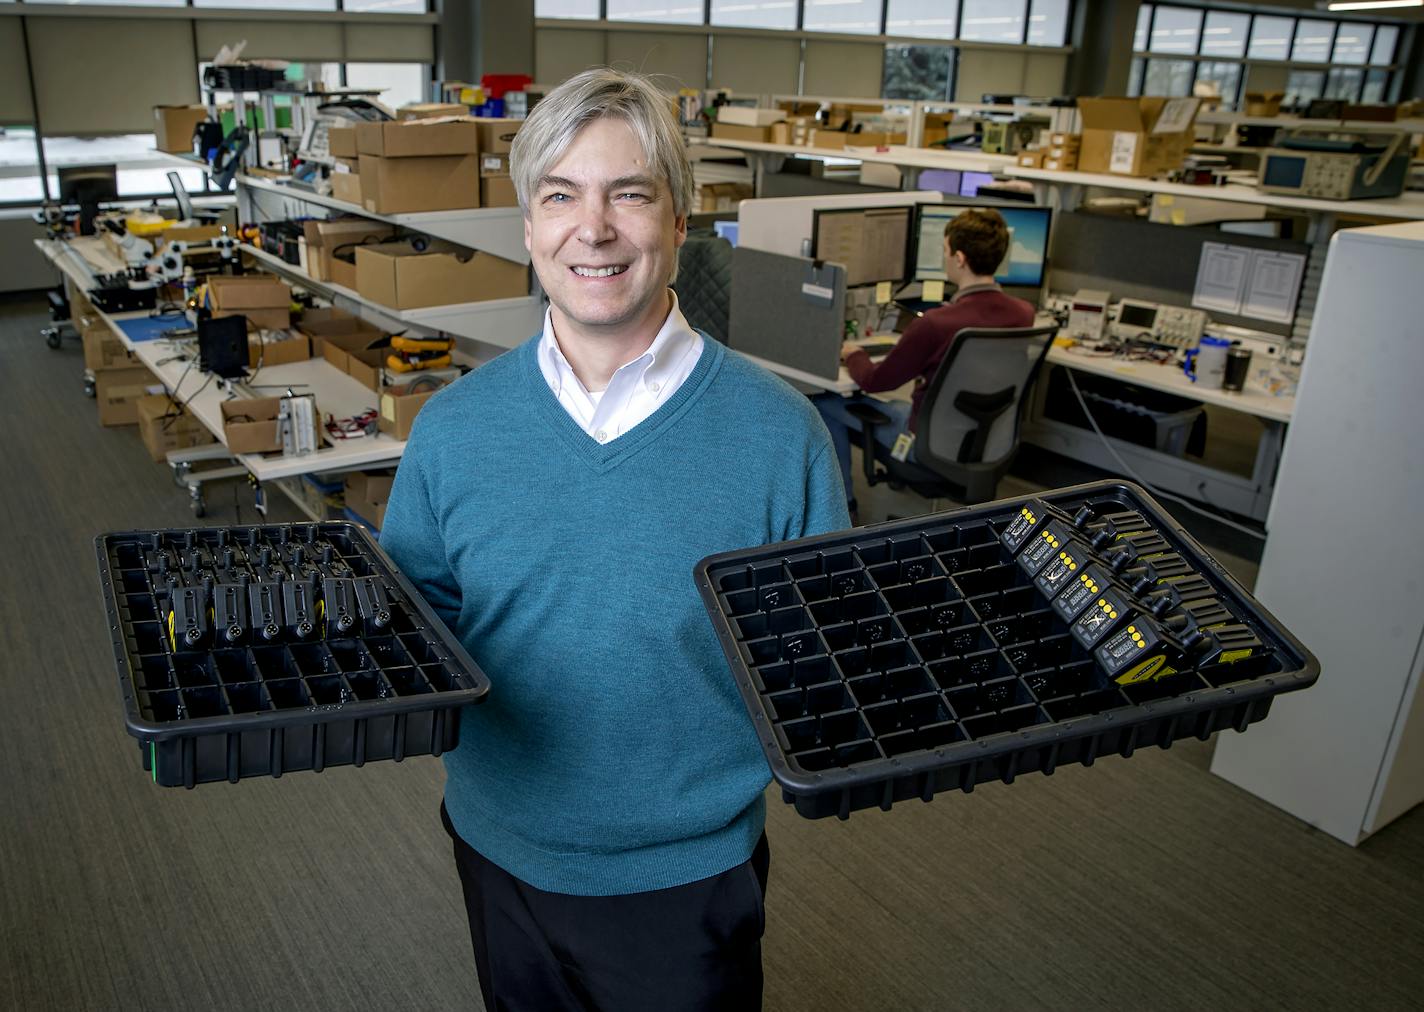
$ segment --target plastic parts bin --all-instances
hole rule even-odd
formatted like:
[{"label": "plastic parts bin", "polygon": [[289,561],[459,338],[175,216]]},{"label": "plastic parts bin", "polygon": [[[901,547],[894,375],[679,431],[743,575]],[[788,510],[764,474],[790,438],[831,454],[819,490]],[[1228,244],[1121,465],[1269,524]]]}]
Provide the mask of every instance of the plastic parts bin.
[{"label": "plastic parts bin", "polygon": [[801,815],[816,818],[961,789],[1095,759],[1231,728],[1241,730],[1265,717],[1275,694],[1311,686],[1320,672],[1315,659],[1142,490],[1132,483],[1100,482],[910,520],[710,557],[696,566],[697,583],[776,780]]},{"label": "plastic parts bin", "polygon": [[483,701],[489,689],[488,679],[366,531],[350,522],[107,533],[96,538],[99,568],[128,730],[139,741],[144,767],[161,786],[184,786],[286,772],[442,753],[458,744],[460,707]]},{"label": "plastic parts bin", "polygon": [[[1204,450],[1207,420],[1202,404],[1194,400],[1104,377],[1078,372],[1075,377],[1085,402],[1105,434],[1179,457],[1190,453],[1199,457]],[[1061,370],[1053,370],[1049,378],[1044,409],[1046,417],[1085,429],[1091,426]]]}]

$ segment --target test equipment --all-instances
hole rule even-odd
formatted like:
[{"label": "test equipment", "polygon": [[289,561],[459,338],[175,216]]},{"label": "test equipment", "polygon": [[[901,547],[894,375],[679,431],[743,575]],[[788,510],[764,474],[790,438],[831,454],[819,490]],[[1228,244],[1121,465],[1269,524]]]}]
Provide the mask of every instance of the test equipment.
[{"label": "test equipment", "polygon": [[1101,340],[1105,330],[1111,293],[1099,290],[1082,289],[1077,292],[1070,302],[1067,329],[1068,334],[1074,338],[1090,340]]},{"label": "test equipment", "polygon": [[1258,188],[1264,192],[1337,200],[1397,197],[1403,192],[1410,165],[1410,154],[1405,133],[1400,131],[1351,131],[1317,129],[1292,130],[1263,153]]},{"label": "test equipment", "polygon": [[1200,340],[1206,324],[1206,314],[1201,310],[1164,305],[1131,299],[1123,299],[1119,302],[1117,317],[1108,330],[1116,340],[1145,340],[1155,344],[1183,350],[1195,347]]}]

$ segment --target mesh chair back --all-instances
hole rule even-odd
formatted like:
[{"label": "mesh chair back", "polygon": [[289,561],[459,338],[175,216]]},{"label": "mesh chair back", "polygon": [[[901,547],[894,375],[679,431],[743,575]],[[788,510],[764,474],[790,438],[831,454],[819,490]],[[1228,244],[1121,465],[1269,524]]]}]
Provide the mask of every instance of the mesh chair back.
[{"label": "mesh chair back", "polygon": [[677,293],[681,310],[690,325],[724,344],[728,342],[732,273],[732,244],[713,233],[699,234],[690,233],[679,252],[678,276],[672,287]]}]

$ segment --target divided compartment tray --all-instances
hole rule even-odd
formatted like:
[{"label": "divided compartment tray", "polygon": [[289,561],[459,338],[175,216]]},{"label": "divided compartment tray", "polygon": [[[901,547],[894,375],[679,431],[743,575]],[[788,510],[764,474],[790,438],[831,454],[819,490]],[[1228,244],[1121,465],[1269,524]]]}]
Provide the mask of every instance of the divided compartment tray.
[{"label": "divided compartment tray", "polygon": [[[489,680],[403,574],[361,526],[346,521],[105,533],[94,540],[128,732],[138,740],[144,768],[162,786],[185,786],[330,767],[443,753],[458,745],[460,708],[485,700]],[[271,589],[278,623],[267,629],[250,609],[225,629],[218,629],[216,599],[224,588],[257,585]],[[186,608],[206,616],[190,641],[168,626],[175,599],[191,589]],[[290,616],[283,605],[283,584],[303,584],[307,598],[292,598]],[[342,604],[325,601],[328,586],[334,596],[349,595]]]},{"label": "divided compartment tray", "polygon": [[[1112,754],[1130,757],[1136,748],[1245,727],[1266,717],[1274,695],[1312,685],[1320,673],[1316,659],[1143,490],[1130,482],[1104,481],[833,534],[712,556],[696,565],[695,579],[775,779],[801,816],[818,818],[913,799],[928,801],[937,793],[1039,772]],[[1204,579],[1220,615],[1260,641],[1254,653],[1233,663],[1192,664],[1184,653],[1163,675],[1123,685],[1079,642],[999,537],[1022,509],[1036,500],[1083,521],[1084,529],[1130,515],[1138,537],[1159,535],[1199,588]]]}]

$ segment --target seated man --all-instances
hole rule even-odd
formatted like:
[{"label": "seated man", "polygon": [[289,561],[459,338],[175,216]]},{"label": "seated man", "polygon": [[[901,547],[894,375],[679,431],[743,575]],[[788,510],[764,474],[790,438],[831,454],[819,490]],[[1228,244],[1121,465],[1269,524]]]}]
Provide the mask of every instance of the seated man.
[{"label": "seated man", "polygon": [[[956,290],[949,303],[931,310],[909,326],[889,354],[877,365],[861,347],[848,341],[841,349],[842,361],[862,392],[847,398],[830,392],[813,398],[830,432],[837,453],[850,511],[855,512],[850,455],[851,439],[860,439],[860,423],[847,410],[854,403],[870,403],[892,419],[892,425],[877,427],[876,442],[891,448],[901,433],[914,433],[916,418],[924,392],[960,330],[967,328],[1016,328],[1032,326],[1036,312],[1028,302],[1004,294],[993,278],[1008,249],[1010,236],[1002,214],[991,208],[963,210],[946,224],[944,240],[945,274]],[[884,401],[863,396],[896,389],[913,380],[912,401]]]}]

